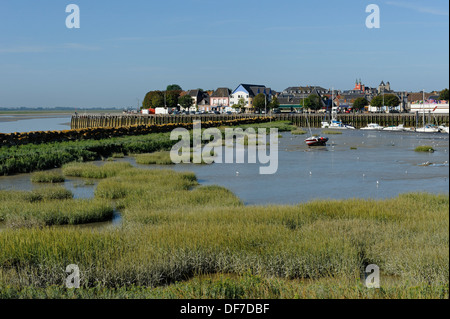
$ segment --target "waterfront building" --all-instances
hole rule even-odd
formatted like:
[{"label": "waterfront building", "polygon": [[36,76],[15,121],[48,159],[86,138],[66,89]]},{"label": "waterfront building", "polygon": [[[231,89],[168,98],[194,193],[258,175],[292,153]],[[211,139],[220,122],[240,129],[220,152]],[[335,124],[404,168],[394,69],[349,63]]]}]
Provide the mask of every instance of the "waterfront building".
[{"label": "waterfront building", "polygon": [[[407,110],[411,113],[417,113],[415,112],[430,114],[449,114],[449,101],[445,100],[439,100],[439,92],[434,91],[429,93],[417,92],[412,92],[408,93],[407,100]],[[423,100],[425,96],[425,101]]]},{"label": "waterfront building", "polygon": [[189,111],[202,110],[206,110],[204,111],[211,109],[207,107],[210,105],[209,98],[209,97],[208,93],[198,89],[196,90],[190,90],[185,93],[190,96],[193,100],[193,105]]},{"label": "waterfront building", "polygon": [[272,96],[272,92],[270,88],[268,88],[263,85],[244,84],[240,84],[232,93],[230,97],[230,106],[232,107],[239,104],[239,100],[243,99],[244,103],[244,108],[247,113],[252,112],[254,107],[253,104],[253,100],[257,95],[261,93],[265,95],[267,99],[267,104],[269,104],[271,100]]},{"label": "waterfront building", "polygon": [[229,111],[230,105],[230,100],[231,90],[228,88],[218,88],[218,89],[214,91],[210,98],[210,103],[212,110],[219,111]]}]

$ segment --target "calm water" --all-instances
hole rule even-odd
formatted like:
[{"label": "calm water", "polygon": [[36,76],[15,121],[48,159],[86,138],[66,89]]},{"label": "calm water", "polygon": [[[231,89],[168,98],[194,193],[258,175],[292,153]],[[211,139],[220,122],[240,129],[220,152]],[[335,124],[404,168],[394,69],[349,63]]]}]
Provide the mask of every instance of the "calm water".
[{"label": "calm water", "polygon": [[27,132],[36,131],[59,130],[66,130],[70,128],[71,115],[50,115],[46,114],[36,115],[35,114],[31,115],[19,114],[21,115],[0,115],[0,133]]},{"label": "calm water", "polygon": [[[203,165],[185,164],[170,166],[148,166],[136,164],[133,158],[119,159],[130,162],[137,167],[148,169],[168,168],[180,171],[193,171],[202,185],[221,185],[231,190],[247,204],[294,204],[317,199],[373,198],[390,198],[406,192],[414,192],[449,193],[449,136],[445,134],[431,134],[388,132],[371,132],[355,130],[349,130],[340,135],[329,135],[328,147],[308,148],[303,141],[306,136],[295,136],[288,133],[282,133],[283,138],[279,138],[279,165],[277,173],[273,175],[259,175],[259,164],[221,164]],[[0,189],[17,189],[28,190],[44,186],[31,183],[29,173],[20,175],[0,177]],[[63,185],[74,193],[75,198],[91,198],[97,184],[85,185],[84,179],[70,178]],[[437,152],[431,153],[418,153],[413,150],[420,145],[432,145]]]},{"label": "calm water", "polygon": [[[247,204],[294,204],[315,199],[376,198],[387,198],[394,197],[401,193],[421,191],[435,193],[449,193],[449,139],[447,134],[429,134],[386,132],[366,132],[349,130],[340,135],[329,135],[328,147],[308,148],[304,142],[305,136],[294,136],[289,133],[282,133],[283,137],[279,139],[279,168],[275,175],[259,175],[259,164],[178,165],[173,169],[180,171],[187,170],[195,172],[201,184],[218,184],[231,190]],[[418,153],[413,150],[420,145],[432,145],[436,151],[435,153]],[[312,130],[318,134],[321,130]]]}]

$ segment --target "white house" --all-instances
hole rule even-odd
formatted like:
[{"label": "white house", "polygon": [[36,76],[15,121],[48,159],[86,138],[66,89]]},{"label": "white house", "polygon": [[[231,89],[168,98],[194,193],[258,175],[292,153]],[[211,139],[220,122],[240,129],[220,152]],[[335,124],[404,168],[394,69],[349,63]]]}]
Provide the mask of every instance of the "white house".
[{"label": "white house", "polygon": [[230,106],[232,107],[239,104],[239,99],[244,99],[245,103],[244,108],[248,111],[253,108],[253,101],[254,97],[261,93],[266,95],[268,104],[271,100],[272,96],[272,92],[270,88],[266,88],[265,86],[261,85],[244,84],[240,84],[233,92],[230,97]]}]

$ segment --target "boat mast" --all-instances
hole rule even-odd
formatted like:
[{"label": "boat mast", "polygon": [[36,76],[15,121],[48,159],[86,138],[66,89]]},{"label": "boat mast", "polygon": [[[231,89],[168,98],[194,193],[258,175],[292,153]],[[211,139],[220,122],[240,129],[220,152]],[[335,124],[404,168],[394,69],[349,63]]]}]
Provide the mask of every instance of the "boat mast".
[{"label": "boat mast", "polygon": [[425,128],[425,93],[423,88],[423,128]]},{"label": "boat mast", "polygon": [[[309,122],[308,115],[305,111],[308,128],[311,136],[312,138],[312,133]],[[305,101],[304,95],[303,93],[303,109],[305,105],[304,103]]]}]

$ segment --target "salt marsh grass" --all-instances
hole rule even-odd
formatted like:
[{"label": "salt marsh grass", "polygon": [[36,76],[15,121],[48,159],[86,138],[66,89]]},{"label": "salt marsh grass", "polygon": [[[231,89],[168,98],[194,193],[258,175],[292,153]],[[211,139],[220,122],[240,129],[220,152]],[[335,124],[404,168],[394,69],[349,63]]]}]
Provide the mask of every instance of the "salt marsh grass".
[{"label": "salt marsh grass", "polygon": [[333,135],[341,135],[344,134],[340,131],[336,130],[324,130],[323,129],[322,134]]},{"label": "salt marsh grass", "polygon": [[64,176],[60,173],[56,172],[47,172],[43,171],[41,172],[37,172],[32,174],[31,177],[31,181],[34,183],[63,183],[65,180]]},{"label": "salt marsh grass", "polygon": [[101,166],[97,166],[91,163],[79,163],[76,162],[63,165],[63,173],[65,176],[76,177],[91,178],[100,179],[115,176],[120,172],[132,168],[131,164],[127,162],[107,163]]},{"label": "salt marsh grass", "polygon": [[424,145],[426,146],[419,146],[415,148],[415,151],[418,152],[433,152],[435,151],[433,147],[432,146],[428,146]]},{"label": "salt marsh grass", "polygon": [[14,228],[27,228],[57,225],[71,225],[88,223],[100,221],[111,220],[113,213],[113,206],[109,202],[102,200],[76,200],[72,199],[72,193],[61,188],[51,187],[28,192],[0,191],[0,221],[4,221],[7,227]]},{"label": "salt marsh grass", "polygon": [[147,154],[140,154],[135,156],[136,162],[136,163],[141,164],[148,165],[152,164],[163,165],[171,165],[175,164],[171,161],[170,152],[166,151],[160,151],[162,152],[158,152]]},{"label": "salt marsh grass", "polygon": [[290,132],[294,135],[303,135],[307,133],[307,132],[301,129],[298,128]]},{"label": "salt marsh grass", "polygon": [[[170,151],[160,151],[162,152],[157,152],[146,154],[139,154],[135,156],[136,163],[146,165],[175,165],[171,158]],[[193,164],[194,156],[192,151],[184,156],[181,157],[182,162],[179,164],[183,164],[186,161]],[[206,164],[202,156],[202,162],[199,164]],[[214,156],[213,149],[210,154]]]},{"label": "salt marsh grass", "polygon": [[[96,190],[94,200],[103,201],[114,199],[122,213],[123,225],[119,228],[97,232],[88,229],[35,227],[3,230],[0,234],[0,297],[8,298],[46,296],[63,297],[116,298],[278,298],[448,298],[449,247],[448,242],[449,217],[448,212],[449,200],[447,195],[409,194],[386,200],[365,200],[359,199],[311,202],[292,206],[245,206],[233,193],[219,186],[199,186],[193,173],[179,173],[169,170],[124,169],[100,181]],[[68,264],[78,264],[82,274],[82,289],[70,292],[60,287],[66,275],[65,268]],[[365,288],[360,279],[366,266],[373,263],[380,267],[382,289],[372,290]],[[0,199],[23,195],[14,193],[7,194],[0,192]],[[40,212],[45,211],[46,203],[42,202]]]}]

